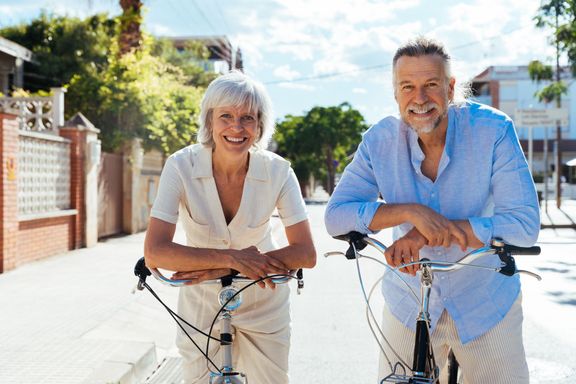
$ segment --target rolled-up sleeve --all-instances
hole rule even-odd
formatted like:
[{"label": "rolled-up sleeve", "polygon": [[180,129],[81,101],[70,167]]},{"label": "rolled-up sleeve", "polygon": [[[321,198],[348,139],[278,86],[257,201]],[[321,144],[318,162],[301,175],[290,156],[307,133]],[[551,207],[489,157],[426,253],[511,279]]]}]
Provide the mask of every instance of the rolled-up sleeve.
[{"label": "rolled-up sleeve", "polygon": [[149,216],[160,219],[169,223],[176,224],[178,220],[178,211],[183,189],[182,180],[178,171],[175,166],[173,157],[169,157],[165,164],[160,178],[158,192]]},{"label": "rolled-up sleeve", "polygon": [[287,177],[282,187],[277,204],[278,213],[284,226],[287,227],[308,219],[305,206],[301,193],[298,181],[292,169],[290,167],[289,169]]},{"label": "rolled-up sleeve", "polygon": [[469,221],[477,238],[487,244],[495,237],[501,238],[507,243],[519,246],[531,246],[536,242],[540,227],[540,214],[535,187],[513,125],[508,119],[502,134],[496,142],[493,153],[493,165],[491,181],[491,186],[494,204],[494,214],[490,217],[471,217]]},{"label": "rolled-up sleeve", "polygon": [[376,212],[381,203],[377,202],[378,194],[378,188],[371,162],[367,140],[363,140],[356,151],[353,161],[347,166],[326,207],[325,216],[325,223],[328,233],[333,236],[355,231],[366,234],[375,233],[368,228]]}]

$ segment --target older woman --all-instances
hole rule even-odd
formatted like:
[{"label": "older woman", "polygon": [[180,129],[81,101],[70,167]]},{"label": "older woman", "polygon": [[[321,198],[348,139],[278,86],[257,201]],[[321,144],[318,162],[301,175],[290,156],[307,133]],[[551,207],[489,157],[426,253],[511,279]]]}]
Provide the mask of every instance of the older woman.
[{"label": "older woman", "polygon": [[[207,89],[202,102],[198,143],[184,148],[170,156],[164,166],[145,241],[145,257],[147,266],[177,271],[173,277],[192,279],[199,282],[229,274],[233,270],[254,279],[295,269],[314,267],[316,256],[304,205],[297,180],[288,162],[275,154],[264,150],[274,130],[270,100],[263,86],[240,72],[230,72],[214,80]],[[269,279],[261,288],[247,289],[243,294],[243,304],[234,314],[236,368],[246,373],[251,383],[288,383],[288,357],[290,333],[289,302],[289,289],[287,285],[275,286]],[[180,289],[178,308],[180,315],[199,328],[207,330],[219,307],[217,299],[218,287],[192,284]],[[209,373],[205,359],[180,329],[177,335],[177,345],[184,360],[185,383],[207,383]],[[270,217],[277,208],[289,244],[282,248],[277,247],[271,232]],[[186,233],[187,246],[176,244],[172,240],[179,217]],[[211,343],[210,356],[217,355],[218,343]]]}]

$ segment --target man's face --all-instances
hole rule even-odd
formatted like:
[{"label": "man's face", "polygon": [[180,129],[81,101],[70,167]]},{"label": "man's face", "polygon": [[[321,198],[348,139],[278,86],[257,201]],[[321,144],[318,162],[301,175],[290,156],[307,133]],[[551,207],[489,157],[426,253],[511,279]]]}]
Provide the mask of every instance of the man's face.
[{"label": "man's face", "polygon": [[442,125],[447,124],[447,111],[449,102],[453,99],[455,78],[446,79],[444,63],[439,55],[426,55],[417,57],[402,56],[396,61],[394,84],[395,92],[395,98],[398,104],[402,120],[414,129],[418,134],[431,132]]}]

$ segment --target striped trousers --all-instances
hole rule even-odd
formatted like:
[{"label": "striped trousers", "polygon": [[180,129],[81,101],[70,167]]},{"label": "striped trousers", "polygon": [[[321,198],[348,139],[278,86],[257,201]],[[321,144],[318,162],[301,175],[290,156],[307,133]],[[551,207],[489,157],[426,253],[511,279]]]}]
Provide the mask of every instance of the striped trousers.
[{"label": "striped trousers", "polygon": [[[529,384],[529,376],[522,338],[522,323],[523,317],[521,303],[521,294],[502,321],[489,331],[478,338],[464,345],[460,342],[454,322],[448,313],[444,311],[432,335],[433,349],[438,367],[445,367],[449,350],[452,349],[460,365],[465,384]],[[411,368],[415,336],[414,332],[406,327],[384,306],[382,328],[384,334],[394,349]],[[379,380],[391,373],[387,360],[380,353]],[[397,360],[386,344],[382,344],[393,365]],[[446,372],[441,372],[441,383],[446,383]]]}]

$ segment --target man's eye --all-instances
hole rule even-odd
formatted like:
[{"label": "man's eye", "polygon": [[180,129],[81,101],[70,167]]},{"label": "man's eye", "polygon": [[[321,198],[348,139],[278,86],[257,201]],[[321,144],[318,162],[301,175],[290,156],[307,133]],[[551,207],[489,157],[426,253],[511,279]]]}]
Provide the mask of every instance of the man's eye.
[{"label": "man's eye", "polygon": [[413,86],[409,85],[405,85],[404,87],[403,85],[401,89],[404,91],[409,91],[413,89]]}]

